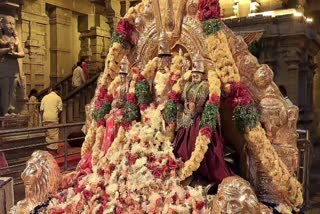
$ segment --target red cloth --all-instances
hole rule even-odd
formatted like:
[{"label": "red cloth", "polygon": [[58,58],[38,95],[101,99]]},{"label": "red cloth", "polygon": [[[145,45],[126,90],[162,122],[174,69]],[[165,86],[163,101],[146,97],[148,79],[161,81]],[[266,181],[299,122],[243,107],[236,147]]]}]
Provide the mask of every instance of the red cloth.
[{"label": "red cloth", "polygon": [[113,141],[117,135],[120,125],[116,120],[120,118],[124,113],[124,111],[123,109],[119,109],[114,112],[107,115],[106,121],[106,125],[103,142],[101,148],[101,150],[105,153],[107,152]]},{"label": "red cloth", "polygon": [[[226,164],[224,160],[223,145],[223,139],[221,135],[214,130],[212,142],[208,145],[208,149],[203,160],[200,165],[199,169],[196,171],[195,175],[200,175],[208,179],[208,181],[213,182],[220,184],[223,179],[229,176],[233,176],[233,173]],[[176,157],[181,158],[185,162],[190,159],[192,153],[195,149],[195,145],[196,139],[198,135],[200,127],[200,115],[195,120],[194,124],[188,128],[180,128],[177,133],[177,134],[173,143],[174,147],[174,153]]]},{"label": "red cloth", "polygon": [[5,154],[2,152],[0,152],[0,168],[8,167],[8,165],[7,161],[5,157]]},{"label": "red cloth", "polygon": [[87,81],[89,77],[88,76],[88,64],[86,62],[82,62],[82,67],[85,80],[86,81]]}]

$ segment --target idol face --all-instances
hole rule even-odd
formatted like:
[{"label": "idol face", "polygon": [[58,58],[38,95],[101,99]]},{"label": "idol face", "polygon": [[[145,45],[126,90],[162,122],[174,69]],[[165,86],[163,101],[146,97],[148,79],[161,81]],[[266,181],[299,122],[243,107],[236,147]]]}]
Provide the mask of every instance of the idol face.
[{"label": "idol face", "polygon": [[193,72],[192,75],[192,82],[195,83],[200,83],[202,80],[203,74],[199,72]]},{"label": "idol face", "polygon": [[2,23],[1,25],[3,30],[6,35],[13,35],[15,31],[15,20],[14,18],[10,16],[7,16],[3,18]]}]

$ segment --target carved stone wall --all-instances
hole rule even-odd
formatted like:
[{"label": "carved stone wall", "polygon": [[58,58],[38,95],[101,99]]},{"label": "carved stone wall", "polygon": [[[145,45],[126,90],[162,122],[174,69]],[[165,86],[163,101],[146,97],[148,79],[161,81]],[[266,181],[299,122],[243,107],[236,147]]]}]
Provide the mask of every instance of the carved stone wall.
[{"label": "carved stone wall", "polygon": [[101,54],[104,50],[108,50],[110,38],[110,29],[107,23],[105,5],[87,0],[25,0],[15,1],[16,5],[6,1],[0,0],[0,9],[4,8],[2,4],[10,3],[10,8],[5,8],[0,14],[7,15],[14,15],[17,19],[17,30],[22,44],[23,44],[26,56],[21,62],[22,67],[27,79],[27,93],[30,89],[35,88],[39,91],[49,86],[51,82],[57,82],[72,72],[72,68],[81,57],[88,55],[90,72],[95,73],[97,69],[102,67],[104,60]]}]

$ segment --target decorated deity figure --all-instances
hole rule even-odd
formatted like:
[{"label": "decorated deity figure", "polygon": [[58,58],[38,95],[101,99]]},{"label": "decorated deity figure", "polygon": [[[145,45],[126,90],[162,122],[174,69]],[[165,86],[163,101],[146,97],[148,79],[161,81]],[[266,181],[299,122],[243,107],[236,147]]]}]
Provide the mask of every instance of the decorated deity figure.
[{"label": "decorated deity figure", "polygon": [[112,95],[113,99],[112,104],[112,108],[109,114],[105,115],[106,125],[105,132],[103,141],[101,149],[102,151],[107,152],[107,151],[117,134],[119,127],[119,123],[124,113],[124,105],[125,105],[129,87],[128,73],[129,69],[129,62],[126,56],[122,60],[120,64],[120,70],[118,76],[111,84],[108,90]]},{"label": "decorated deity figure", "polygon": [[[207,81],[205,78],[206,73],[205,70],[204,60],[200,54],[197,54],[193,61],[193,65],[191,81],[187,82],[183,90],[182,99],[184,103],[184,109],[181,118],[178,118],[178,130],[174,142],[174,152],[176,156],[181,158],[185,162],[190,159],[192,153],[195,149],[195,144],[200,128],[201,116],[209,94],[209,86]],[[228,168],[224,160],[223,153],[223,139],[218,127],[214,133],[213,138],[205,155],[196,174],[203,178],[207,181],[220,183],[224,178],[233,174]]]},{"label": "decorated deity figure", "polygon": [[24,58],[24,53],[21,47],[20,42],[16,33],[15,26],[15,21],[14,17],[10,16],[4,16],[0,21],[0,83],[1,111],[3,115],[9,113],[14,113],[16,108],[17,87],[23,88],[23,79],[19,69],[18,58]]}]

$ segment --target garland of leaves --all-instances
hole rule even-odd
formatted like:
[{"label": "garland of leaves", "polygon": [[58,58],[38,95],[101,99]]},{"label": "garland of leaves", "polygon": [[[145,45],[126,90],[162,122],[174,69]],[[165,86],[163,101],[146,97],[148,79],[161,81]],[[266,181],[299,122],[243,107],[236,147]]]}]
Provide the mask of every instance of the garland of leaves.
[{"label": "garland of leaves", "polygon": [[254,105],[244,106],[239,105],[239,106],[236,107],[234,111],[234,118],[236,125],[237,128],[240,133],[244,133],[246,129],[247,128],[251,129],[257,126],[257,125],[260,120],[260,115]]},{"label": "garland of leaves", "polygon": [[178,110],[176,102],[173,100],[169,100],[166,104],[164,108],[163,115],[164,115],[164,119],[166,123],[175,123],[177,120],[177,116]]},{"label": "garland of leaves", "polygon": [[111,39],[111,44],[115,43],[119,43],[124,49],[130,49],[131,45],[130,42],[126,41],[125,39],[120,33],[114,32]]},{"label": "garland of leaves", "polygon": [[139,107],[136,105],[130,102],[127,102],[124,107],[124,110],[123,121],[129,123],[135,120],[138,120],[140,118],[140,114]]},{"label": "garland of leaves", "polygon": [[135,84],[135,93],[138,100],[138,104],[147,104],[151,102],[152,101],[152,97],[150,91],[148,81],[145,79],[143,79]]},{"label": "garland of leaves", "polygon": [[261,52],[261,50],[265,48],[267,44],[267,41],[266,40],[262,38],[263,39],[258,40],[260,41],[255,41],[250,44],[248,48],[251,53],[252,54],[257,57],[258,57],[260,52]]},{"label": "garland of leaves", "polygon": [[202,128],[206,126],[209,126],[213,129],[211,130],[215,130],[216,126],[217,119],[219,116],[219,107],[215,104],[209,104],[207,103],[202,114],[201,121],[200,125],[201,127]]},{"label": "garland of leaves", "polygon": [[221,25],[219,21],[214,19],[209,19],[211,20],[203,21],[202,24],[203,30],[204,32],[207,36],[211,34],[214,34],[221,30]]},{"label": "garland of leaves", "polygon": [[244,133],[247,127],[248,128],[252,128],[256,127],[260,120],[260,115],[255,105],[254,104],[249,92],[246,86],[245,86],[241,83],[232,83],[231,86],[231,91],[228,97],[227,98],[227,102],[233,109],[233,118],[235,122],[237,128],[240,133]]},{"label": "garland of leaves", "polygon": [[107,103],[103,103],[99,109],[94,109],[93,113],[93,117],[97,122],[103,120],[106,114],[108,114],[111,110],[111,102],[105,102]]}]

